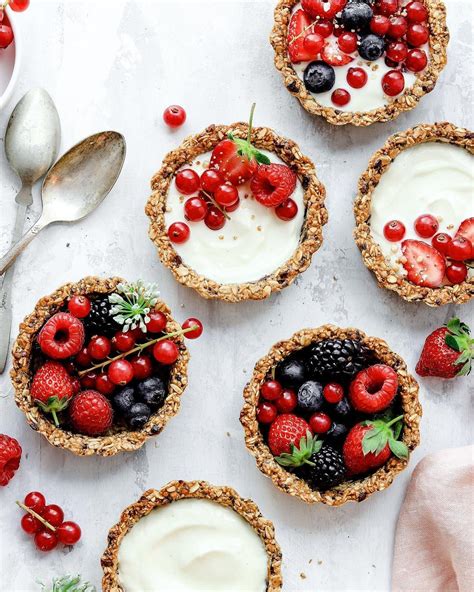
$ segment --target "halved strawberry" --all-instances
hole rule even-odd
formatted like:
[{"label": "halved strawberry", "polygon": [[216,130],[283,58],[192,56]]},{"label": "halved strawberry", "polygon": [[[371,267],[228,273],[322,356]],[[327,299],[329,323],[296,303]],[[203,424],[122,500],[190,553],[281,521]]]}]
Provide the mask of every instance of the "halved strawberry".
[{"label": "halved strawberry", "polygon": [[301,4],[304,11],[308,13],[313,18],[319,17],[328,18],[332,18],[343,9],[347,2],[347,0],[302,0]]},{"label": "halved strawberry", "polygon": [[461,236],[470,241],[472,246],[471,258],[474,258],[474,216],[463,221],[460,226],[456,233],[456,236]]},{"label": "halved strawberry", "polygon": [[328,64],[335,66],[342,66],[347,64],[351,62],[354,58],[349,55],[345,53],[335,44],[329,41],[324,47],[321,52],[321,59]]},{"label": "halved strawberry", "polygon": [[403,266],[408,273],[406,278],[410,281],[419,286],[435,288],[441,286],[445,274],[446,266],[445,260],[441,253],[428,244],[421,241],[408,239],[402,242],[401,248],[406,261],[403,262]]},{"label": "halved strawberry", "polygon": [[317,56],[312,52],[307,50],[304,46],[304,39],[306,35],[311,33],[311,29],[308,29],[306,33],[300,37],[298,37],[304,30],[312,24],[312,20],[303,10],[299,9],[293,15],[291,19],[288,31],[288,48],[290,59],[292,63],[297,63],[305,61],[313,61]]}]

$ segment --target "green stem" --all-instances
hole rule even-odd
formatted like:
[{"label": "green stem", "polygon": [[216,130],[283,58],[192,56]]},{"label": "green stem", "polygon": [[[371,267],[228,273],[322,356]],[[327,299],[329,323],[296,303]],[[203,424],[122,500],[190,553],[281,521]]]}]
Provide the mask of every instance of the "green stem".
[{"label": "green stem", "polygon": [[251,134],[253,126],[253,119],[256,106],[256,103],[253,103],[251,109],[249,120],[248,129],[247,141],[250,145],[251,141]]},{"label": "green stem", "polygon": [[226,212],[216,201],[213,196],[204,190],[201,189],[201,191],[211,202],[224,216],[227,220],[231,220],[231,219]]},{"label": "green stem", "polygon": [[56,532],[56,528],[53,526],[48,522],[40,515],[36,512],[22,503],[18,501],[14,502],[22,509],[34,517],[38,520],[45,526],[53,532]]},{"label": "green stem", "polygon": [[56,427],[59,427],[59,423],[58,418],[56,412],[56,410],[52,409],[51,412],[51,414],[53,418],[54,423]]},{"label": "green stem", "polygon": [[396,417],[386,424],[386,427],[389,427],[396,423],[400,420],[403,419],[403,415],[399,415],[401,416]]}]

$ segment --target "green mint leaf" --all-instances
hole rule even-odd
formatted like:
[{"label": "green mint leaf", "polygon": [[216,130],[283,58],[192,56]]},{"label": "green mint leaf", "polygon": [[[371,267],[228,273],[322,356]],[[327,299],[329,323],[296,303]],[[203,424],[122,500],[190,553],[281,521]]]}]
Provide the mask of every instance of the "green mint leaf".
[{"label": "green mint leaf", "polygon": [[408,458],[409,453],[407,445],[403,442],[391,439],[390,438],[389,445],[392,452],[397,458],[404,459]]}]

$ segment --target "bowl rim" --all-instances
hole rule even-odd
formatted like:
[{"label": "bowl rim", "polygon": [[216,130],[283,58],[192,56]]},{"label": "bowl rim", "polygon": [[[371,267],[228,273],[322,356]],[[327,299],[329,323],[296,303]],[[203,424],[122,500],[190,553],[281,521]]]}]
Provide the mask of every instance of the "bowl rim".
[{"label": "bowl rim", "polygon": [[21,28],[18,24],[19,20],[12,10],[7,5],[8,17],[14,34],[15,54],[15,60],[10,80],[4,92],[0,96],[0,110],[4,108],[10,100],[18,81],[23,57],[23,40],[20,32]]}]

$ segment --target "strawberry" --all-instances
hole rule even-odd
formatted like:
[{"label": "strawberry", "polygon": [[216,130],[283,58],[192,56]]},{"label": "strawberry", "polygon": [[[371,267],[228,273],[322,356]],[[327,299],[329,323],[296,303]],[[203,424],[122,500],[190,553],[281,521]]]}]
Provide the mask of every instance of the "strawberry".
[{"label": "strawberry", "polygon": [[73,395],[73,386],[71,378],[64,367],[59,362],[49,361],[42,365],[38,370],[34,376],[30,390],[31,395],[35,402],[44,412],[52,414],[55,425],[59,426],[57,413],[64,410],[68,405],[70,400]]},{"label": "strawberry", "polygon": [[112,425],[113,421],[113,412],[112,407],[107,398],[97,391],[91,390],[87,390],[78,394],[72,401],[69,411],[71,422],[75,430],[80,433],[92,436],[96,436],[104,434]]},{"label": "strawberry", "polygon": [[345,53],[334,43],[328,42],[324,47],[321,52],[321,59],[328,64],[335,66],[342,66],[347,64],[351,62],[354,58],[349,55]]},{"label": "strawberry", "polygon": [[452,318],[446,325],[433,331],[426,339],[415,371],[421,376],[434,376],[448,379],[469,374],[474,356],[474,340],[470,335],[470,328],[457,318]]},{"label": "strawberry", "polygon": [[290,453],[292,445],[297,446],[300,442],[302,438],[307,436],[308,432],[311,436],[311,431],[308,423],[303,419],[293,414],[282,414],[277,417],[271,425],[268,436],[268,444],[271,451],[274,456],[279,456],[284,453]]},{"label": "strawberry", "polygon": [[357,424],[351,429],[343,445],[343,459],[350,475],[360,475],[384,465],[393,454],[399,458],[408,459],[408,449],[406,444],[398,440],[403,426],[402,420],[403,416],[399,416],[389,421],[382,419],[367,421]]},{"label": "strawberry", "polygon": [[317,436],[313,437],[308,429],[305,436],[302,437],[297,445],[290,443],[290,453],[284,452],[279,456],[278,455],[275,459],[281,466],[294,468],[303,466],[305,464],[314,465],[311,460],[312,455],[318,453],[321,449],[323,442],[317,440]]},{"label": "strawberry", "polygon": [[271,164],[267,165],[259,165],[255,174],[250,183],[251,190],[256,200],[263,205],[267,207],[276,207],[285,201],[291,196],[295,189],[297,179],[296,175],[288,166],[280,164]]},{"label": "strawberry", "polygon": [[441,253],[431,246],[421,241],[408,239],[402,242],[401,248],[405,259],[402,264],[407,272],[407,279],[415,284],[419,286],[435,288],[441,286],[445,274],[446,264],[444,257]]},{"label": "strawberry", "polygon": [[[296,63],[315,60],[319,52],[310,51],[304,47],[304,41],[306,36],[311,33],[311,27],[312,21],[308,15],[303,10],[299,9],[293,14],[289,26],[287,43],[288,41],[288,49],[291,62]],[[303,34],[304,30],[307,32]]]},{"label": "strawberry", "polygon": [[390,404],[396,395],[398,388],[398,377],[396,372],[389,366],[382,364],[376,364],[359,372],[350,385],[349,398],[351,403],[355,410],[365,413],[378,413],[386,409]]},{"label": "strawberry", "polygon": [[22,449],[17,440],[7,435],[0,434],[0,486],[6,486],[13,477],[19,467],[22,453]]},{"label": "strawberry", "polygon": [[457,231],[455,236],[461,236],[471,242],[472,247],[471,258],[474,258],[474,216],[463,221]]},{"label": "strawberry", "polygon": [[240,185],[250,180],[256,171],[258,163],[269,164],[270,162],[269,158],[254,147],[251,143],[251,137],[253,120],[253,116],[255,108],[255,103],[252,107],[249,121],[247,138],[246,140],[234,137],[233,133],[229,133],[227,139],[221,141],[213,150],[210,162],[210,168],[218,170],[225,179],[234,185]]},{"label": "strawberry", "polygon": [[319,17],[328,18],[332,18],[343,9],[347,2],[347,0],[302,0],[301,4],[304,11],[308,13],[313,18]]}]

